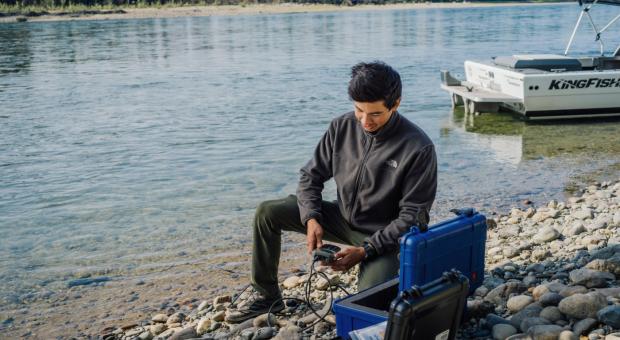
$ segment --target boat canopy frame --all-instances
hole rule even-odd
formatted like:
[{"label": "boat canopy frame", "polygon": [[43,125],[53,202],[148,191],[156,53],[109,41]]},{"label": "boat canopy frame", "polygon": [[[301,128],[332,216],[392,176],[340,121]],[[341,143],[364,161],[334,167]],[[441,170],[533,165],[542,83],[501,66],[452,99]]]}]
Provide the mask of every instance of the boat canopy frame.
[{"label": "boat canopy frame", "polygon": [[[596,34],[595,39],[600,45],[601,56],[605,56],[605,50],[604,43],[601,37],[602,33],[605,31],[620,19],[620,14],[611,19],[609,23],[599,30],[597,26],[594,22],[590,14],[591,8],[597,4],[603,4],[620,6],[620,0],[578,0],[579,4],[582,8],[581,12],[576,23],[564,53],[564,55],[567,55],[574,40],[574,38],[584,16],[586,16],[589,22]],[[613,56],[620,56],[620,44],[614,52]]]}]

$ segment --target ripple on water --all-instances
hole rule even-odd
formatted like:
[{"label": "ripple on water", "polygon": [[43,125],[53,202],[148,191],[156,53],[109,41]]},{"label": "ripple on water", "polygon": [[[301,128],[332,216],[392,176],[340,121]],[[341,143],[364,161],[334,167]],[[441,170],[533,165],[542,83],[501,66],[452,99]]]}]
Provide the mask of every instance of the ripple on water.
[{"label": "ripple on water", "polygon": [[[150,274],[180,263],[196,262],[248,249],[254,208],[261,200],[278,198],[295,192],[299,168],[304,165],[331,119],[351,108],[346,90],[350,66],[361,60],[382,59],[399,69],[404,83],[401,113],[421,126],[436,143],[439,162],[439,191],[432,218],[436,221],[449,216],[449,209],[471,205],[486,212],[507,209],[525,198],[539,204],[594,178],[617,176],[620,150],[620,122],[594,121],[530,125],[505,114],[466,117],[461,110],[450,112],[448,95],[439,89],[439,68],[462,72],[462,61],[518,52],[547,53],[561,50],[578,10],[576,6],[556,4],[547,6],[381,11],[238,17],[206,17],[95,22],[79,21],[0,26],[0,40],[7,42],[0,51],[0,98],[4,105],[0,109],[0,167],[2,174],[0,193],[0,249],[0,297],[9,302],[39,286],[60,287],[84,275],[118,277]],[[591,41],[580,35],[576,40],[576,51],[594,51]],[[327,182],[325,199],[335,199],[334,182]],[[530,38],[546,31],[545,41]]]}]

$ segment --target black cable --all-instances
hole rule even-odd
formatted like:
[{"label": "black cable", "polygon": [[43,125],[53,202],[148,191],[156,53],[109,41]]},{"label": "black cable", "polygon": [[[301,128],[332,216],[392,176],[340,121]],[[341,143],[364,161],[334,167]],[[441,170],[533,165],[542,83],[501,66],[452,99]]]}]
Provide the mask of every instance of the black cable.
[{"label": "black cable", "polygon": [[233,305],[240,296],[252,285],[250,284],[246,285],[242,290],[242,291],[237,294],[234,299],[233,298],[230,304]]},{"label": "black cable", "polygon": [[338,284],[337,283],[336,287],[344,292],[347,296],[351,296],[351,292],[350,294],[342,285]]},{"label": "black cable", "polygon": [[[316,271],[314,267],[317,260],[313,260],[308,278],[306,282],[305,291],[305,301],[299,298],[291,297],[284,298],[284,297],[278,299],[273,302],[270,307],[268,311],[268,315],[272,313],[273,308],[278,302],[282,302],[285,307],[286,305],[283,301],[289,300],[300,301],[306,304],[306,307],[310,309],[310,310],[319,318],[309,325],[301,329],[302,332],[307,330],[313,327],[320,322],[324,321],[330,312],[331,307],[326,311],[324,315],[319,315],[312,305],[311,299],[310,298],[311,282],[313,276],[320,276],[324,278],[328,283],[328,287],[330,294],[331,303],[335,302],[334,301],[333,292],[333,288],[338,288],[345,292],[347,295],[351,295],[345,288],[338,284],[333,284],[329,278],[326,274],[322,272]],[[272,327],[268,316],[267,319],[267,326]]]}]

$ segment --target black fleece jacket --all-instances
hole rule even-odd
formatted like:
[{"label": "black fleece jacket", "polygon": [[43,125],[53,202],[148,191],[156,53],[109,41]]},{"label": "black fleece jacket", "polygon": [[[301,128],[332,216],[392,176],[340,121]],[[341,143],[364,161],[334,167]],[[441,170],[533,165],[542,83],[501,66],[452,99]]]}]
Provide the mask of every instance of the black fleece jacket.
[{"label": "black fleece jacket", "polygon": [[365,132],[352,111],[333,120],[317,146],[312,159],[302,168],[297,194],[301,220],[304,225],[312,218],[316,218],[320,224],[322,219],[321,206],[324,183],[334,176],[337,187],[337,195],[340,212],[353,229],[361,231],[370,235],[366,240],[381,254],[397,250],[399,237],[420,222],[428,223],[430,209],[435,198],[437,183],[437,167],[435,150],[432,141],[419,127],[402,116],[398,112],[394,112],[386,124],[376,133]]}]

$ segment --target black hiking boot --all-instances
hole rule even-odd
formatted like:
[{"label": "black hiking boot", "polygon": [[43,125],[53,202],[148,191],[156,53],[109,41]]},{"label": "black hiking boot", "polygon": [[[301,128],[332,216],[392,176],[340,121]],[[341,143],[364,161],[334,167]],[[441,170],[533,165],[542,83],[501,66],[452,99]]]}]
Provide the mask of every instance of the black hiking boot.
[{"label": "black hiking boot", "polygon": [[239,323],[258,316],[269,312],[274,313],[279,312],[283,310],[285,306],[280,297],[271,299],[269,299],[262,297],[257,297],[254,301],[243,307],[235,311],[233,311],[226,316],[225,321],[229,323]]}]

